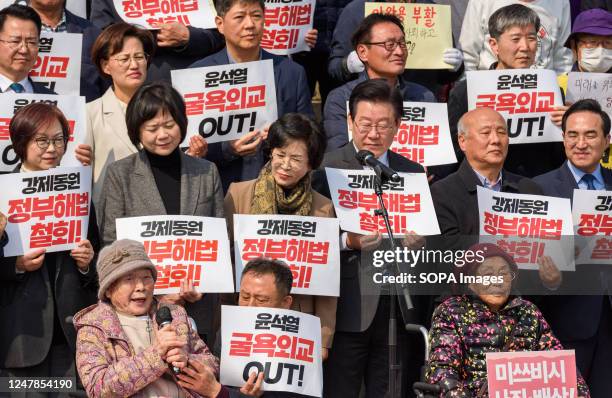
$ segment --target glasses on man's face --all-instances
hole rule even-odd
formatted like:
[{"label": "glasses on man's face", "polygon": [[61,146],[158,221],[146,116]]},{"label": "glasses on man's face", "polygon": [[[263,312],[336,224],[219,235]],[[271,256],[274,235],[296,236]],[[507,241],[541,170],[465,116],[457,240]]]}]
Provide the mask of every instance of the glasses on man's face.
[{"label": "glasses on man's face", "polygon": [[394,126],[393,125],[383,124],[372,125],[370,124],[356,124],[357,127],[361,133],[367,134],[371,132],[374,128],[378,133],[384,134],[388,133],[392,130]]},{"label": "glasses on man's face", "polygon": [[4,40],[6,39],[0,39],[0,42],[5,43],[9,48],[13,50],[21,48],[23,46],[25,46],[27,50],[31,50],[39,48],[39,43],[38,39],[19,39],[13,38],[15,39]]},{"label": "glasses on man's face", "polygon": [[373,45],[382,46],[384,47],[386,51],[391,52],[395,50],[398,46],[403,50],[407,50],[407,45],[405,41],[403,39],[398,41],[393,40],[389,40],[378,42],[368,42],[363,44],[369,45]]},{"label": "glasses on man's face", "polygon": [[284,165],[288,164],[292,168],[297,168],[304,164],[305,160],[302,156],[294,155],[289,156],[283,153],[276,152],[272,152],[272,157],[274,162]]},{"label": "glasses on man's face", "polygon": [[145,53],[136,53],[132,55],[121,55],[111,58],[117,62],[120,67],[124,68],[130,65],[132,59],[138,64],[142,64],[148,62],[149,55]]},{"label": "glasses on man's face", "polygon": [[56,136],[52,138],[44,137],[38,137],[34,140],[39,149],[45,150],[48,148],[51,143],[53,143],[54,147],[58,149],[64,148],[65,144],[65,141],[63,135],[59,135],[61,136]]}]

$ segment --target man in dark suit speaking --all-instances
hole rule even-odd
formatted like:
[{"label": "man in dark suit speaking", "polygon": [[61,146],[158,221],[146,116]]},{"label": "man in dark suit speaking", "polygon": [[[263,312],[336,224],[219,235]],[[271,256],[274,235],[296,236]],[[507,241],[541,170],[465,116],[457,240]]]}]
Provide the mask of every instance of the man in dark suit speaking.
[{"label": "man in dark suit speaking", "polygon": [[[358,397],[363,380],[367,398],[382,397],[388,392],[388,327],[390,296],[365,275],[372,264],[362,264],[361,250],[372,250],[381,244],[382,238],[379,233],[372,235],[360,235],[348,232],[341,232],[341,278],[336,319],[336,331],[332,348],[324,367],[324,397]],[[396,171],[416,173],[424,172],[423,167],[389,150],[399,125],[402,112],[402,96],[397,88],[391,88],[384,79],[371,79],[358,84],[353,90],[349,99],[349,122],[352,128],[353,140],[342,147],[325,155],[322,167],[359,170],[364,168],[354,157],[359,150],[368,150],[381,162]],[[418,377],[420,350],[410,347],[415,338],[407,335],[402,323],[402,318],[398,311],[398,351],[398,356],[402,364],[402,397],[409,392],[409,387]],[[330,197],[325,171],[321,169],[313,173],[313,188],[322,194]],[[406,322],[418,323],[422,321],[416,311],[422,309],[415,301],[415,310],[408,311]]]},{"label": "man in dark suit speaking", "polygon": [[[588,384],[592,397],[607,397],[612,389],[612,364],[609,359],[612,355],[612,311],[610,298],[612,286],[609,270],[603,277],[596,266],[587,266],[581,269],[578,265],[577,271],[581,279],[587,278],[591,283],[581,285],[583,295],[571,295],[548,297],[539,306],[556,335],[567,349],[575,349],[577,366]],[[612,191],[612,171],[601,166],[600,161],[605,150],[609,147],[611,122],[609,117],[595,100],[582,100],[573,104],[565,114],[562,121],[563,141],[567,161],[560,167],[534,179],[542,188],[545,195],[572,199],[574,189],[599,190]],[[608,293],[601,295],[602,288],[607,285]],[[568,275],[570,280],[576,275]]]}]

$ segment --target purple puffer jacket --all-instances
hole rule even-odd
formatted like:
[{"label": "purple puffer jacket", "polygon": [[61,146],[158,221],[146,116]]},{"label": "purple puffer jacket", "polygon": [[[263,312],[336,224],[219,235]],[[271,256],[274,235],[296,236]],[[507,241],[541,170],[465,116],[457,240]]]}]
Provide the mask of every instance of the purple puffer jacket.
[{"label": "purple puffer jacket", "polygon": [[[77,331],[77,344],[76,363],[80,377],[89,397],[126,397],[134,395],[168,371],[168,364],[162,360],[155,347],[151,346],[141,352],[137,355],[121,326],[115,311],[109,303],[100,302],[82,310],[74,316],[74,324]],[[207,346],[191,328],[185,311],[181,306],[167,305],[171,309],[172,323],[178,336],[185,336],[188,343],[186,349],[190,358],[196,359],[212,368],[217,376],[219,369],[218,359],[209,351]],[[187,397],[199,397],[199,395],[187,390],[183,389]],[[157,307],[154,302],[152,315]],[[153,321],[153,326],[157,331],[157,325]]]}]

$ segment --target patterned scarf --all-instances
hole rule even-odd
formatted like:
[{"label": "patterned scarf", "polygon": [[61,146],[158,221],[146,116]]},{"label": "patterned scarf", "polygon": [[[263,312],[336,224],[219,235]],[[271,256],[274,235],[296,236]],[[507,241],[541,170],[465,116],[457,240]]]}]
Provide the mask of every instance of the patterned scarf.
[{"label": "patterned scarf", "polygon": [[298,182],[294,188],[288,191],[277,185],[271,170],[271,165],[269,161],[262,169],[255,183],[254,194],[251,204],[251,214],[287,214],[305,216],[309,215],[311,211],[312,205],[311,177],[310,172]]}]

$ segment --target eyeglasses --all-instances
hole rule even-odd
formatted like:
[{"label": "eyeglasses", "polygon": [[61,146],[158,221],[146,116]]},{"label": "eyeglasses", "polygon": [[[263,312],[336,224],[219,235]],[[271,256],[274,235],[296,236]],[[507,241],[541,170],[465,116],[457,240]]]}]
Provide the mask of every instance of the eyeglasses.
[{"label": "eyeglasses", "polygon": [[601,46],[606,49],[612,49],[612,39],[607,37],[603,37],[599,40],[595,39],[580,39],[579,38],[578,43],[583,45],[585,47],[591,49],[597,48],[597,47]]},{"label": "eyeglasses", "polygon": [[360,125],[358,124],[356,125],[361,133],[366,133],[364,134],[370,133],[374,128],[377,132],[382,133],[387,133],[391,131],[394,127],[393,125],[374,125],[364,124]]},{"label": "eyeglasses", "polygon": [[2,42],[6,44],[10,49],[14,50],[24,46],[29,50],[33,49],[37,49],[39,46],[39,41],[36,39],[24,39],[20,40],[18,39],[14,39],[8,40],[0,39],[0,42]]},{"label": "eyeglasses", "polygon": [[119,66],[124,68],[128,66],[131,62],[132,58],[137,64],[142,64],[147,62],[149,58],[149,55],[145,53],[135,53],[137,54],[129,55],[123,55],[111,58],[117,62]]},{"label": "eyeglasses", "polygon": [[41,137],[35,138],[36,145],[37,145],[40,149],[45,150],[49,147],[50,143],[53,143],[54,147],[58,149],[64,148],[65,144],[64,136],[63,135],[61,136],[57,136],[50,139],[49,138]]},{"label": "eyeglasses", "polygon": [[384,47],[386,51],[391,52],[395,50],[398,45],[402,50],[407,50],[407,45],[406,43],[403,39],[398,41],[393,40],[389,40],[381,42],[367,42],[362,44],[371,45],[375,45],[382,46]]},{"label": "eyeglasses", "polygon": [[304,160],[303,157],[299,156],[293,156],[295,155],[288,156],[285,154],[276,152],[272,152],[272,157],[274,161],[284,165],[288,163],[291,168],[297,168],[304,164]]}]

